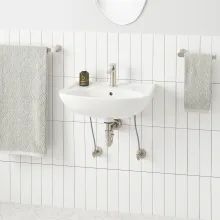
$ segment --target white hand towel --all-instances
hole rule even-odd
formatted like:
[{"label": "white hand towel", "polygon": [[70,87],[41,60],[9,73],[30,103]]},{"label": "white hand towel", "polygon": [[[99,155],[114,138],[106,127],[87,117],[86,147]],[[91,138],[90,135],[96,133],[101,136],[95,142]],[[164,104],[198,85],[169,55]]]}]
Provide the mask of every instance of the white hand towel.
[{"label": "white hand towel", "polygon": [[208,112],[210,108],[212,91],[211,90],[212,68],[212,56],[207,54],[195,54],[187,52],[185,55],[185,69],[184,100],[184,106],[186,111],[191,112]]},{"label": "white hand towel", "polygon": [[47,47],[21,46],[14,46],[0,45],[0,150],[10,152],[8,153],[35,156],[42,156],[46,151],[46,117],[47,69]]}]

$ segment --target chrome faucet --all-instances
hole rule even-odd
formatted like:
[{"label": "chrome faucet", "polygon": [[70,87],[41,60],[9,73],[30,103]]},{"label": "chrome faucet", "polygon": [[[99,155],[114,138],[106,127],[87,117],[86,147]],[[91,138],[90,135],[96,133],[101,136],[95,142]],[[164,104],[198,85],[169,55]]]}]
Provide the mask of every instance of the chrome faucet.
[{"label": "chrome faucet", "polygon": [[111,63],[109,72],[110,76],[110,86],[115,87],[116,85],[116,64],[112,64]]}]

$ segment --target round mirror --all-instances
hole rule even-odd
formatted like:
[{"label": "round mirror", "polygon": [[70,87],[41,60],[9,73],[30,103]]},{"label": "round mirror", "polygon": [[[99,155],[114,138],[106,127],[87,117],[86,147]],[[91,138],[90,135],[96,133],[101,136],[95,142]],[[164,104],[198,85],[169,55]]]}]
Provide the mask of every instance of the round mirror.
[{"label": "round mirror", "polygon": [[120,25],[126,25],[136,21],[141,14],[147,1],[148,0],[96,0],[98,6],[107,18],[111,20],[113,22]]}]

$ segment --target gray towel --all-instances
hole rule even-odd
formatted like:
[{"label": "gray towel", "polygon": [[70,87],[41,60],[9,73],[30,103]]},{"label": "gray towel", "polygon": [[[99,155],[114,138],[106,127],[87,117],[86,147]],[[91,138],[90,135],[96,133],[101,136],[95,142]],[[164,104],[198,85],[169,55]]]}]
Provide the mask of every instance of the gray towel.
[{"label": "gray towel", "polygon": [[46,106],[47,64],[46,60],[47,52],[47,47],[21,46],[14,46],[0,45],[0,150],[7,151],[13,154],[17,154],[35,156],[40,156],[46,152]]},{"label": "gray towel", "polygon": [[212,56],[207,54],[198,54],[188,53],[188,51],[185,55],[185,81],[184,102],[184,106],[186,111],[203,112],[208,112],[210,108],[211,100],[211,88],[212,66]]}]

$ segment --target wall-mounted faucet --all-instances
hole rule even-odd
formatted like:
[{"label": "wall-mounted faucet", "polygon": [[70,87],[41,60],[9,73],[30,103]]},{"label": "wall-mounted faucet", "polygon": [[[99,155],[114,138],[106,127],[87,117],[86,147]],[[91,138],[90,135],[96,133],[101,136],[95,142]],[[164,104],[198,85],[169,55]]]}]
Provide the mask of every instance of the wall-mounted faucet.
[{"label": "wall-mounted faucet", "polygon": [[111,64],[110,67],[110,69],[108,73],[110,74],[110,86],[115,87],[116,85],[116,64]]}]

